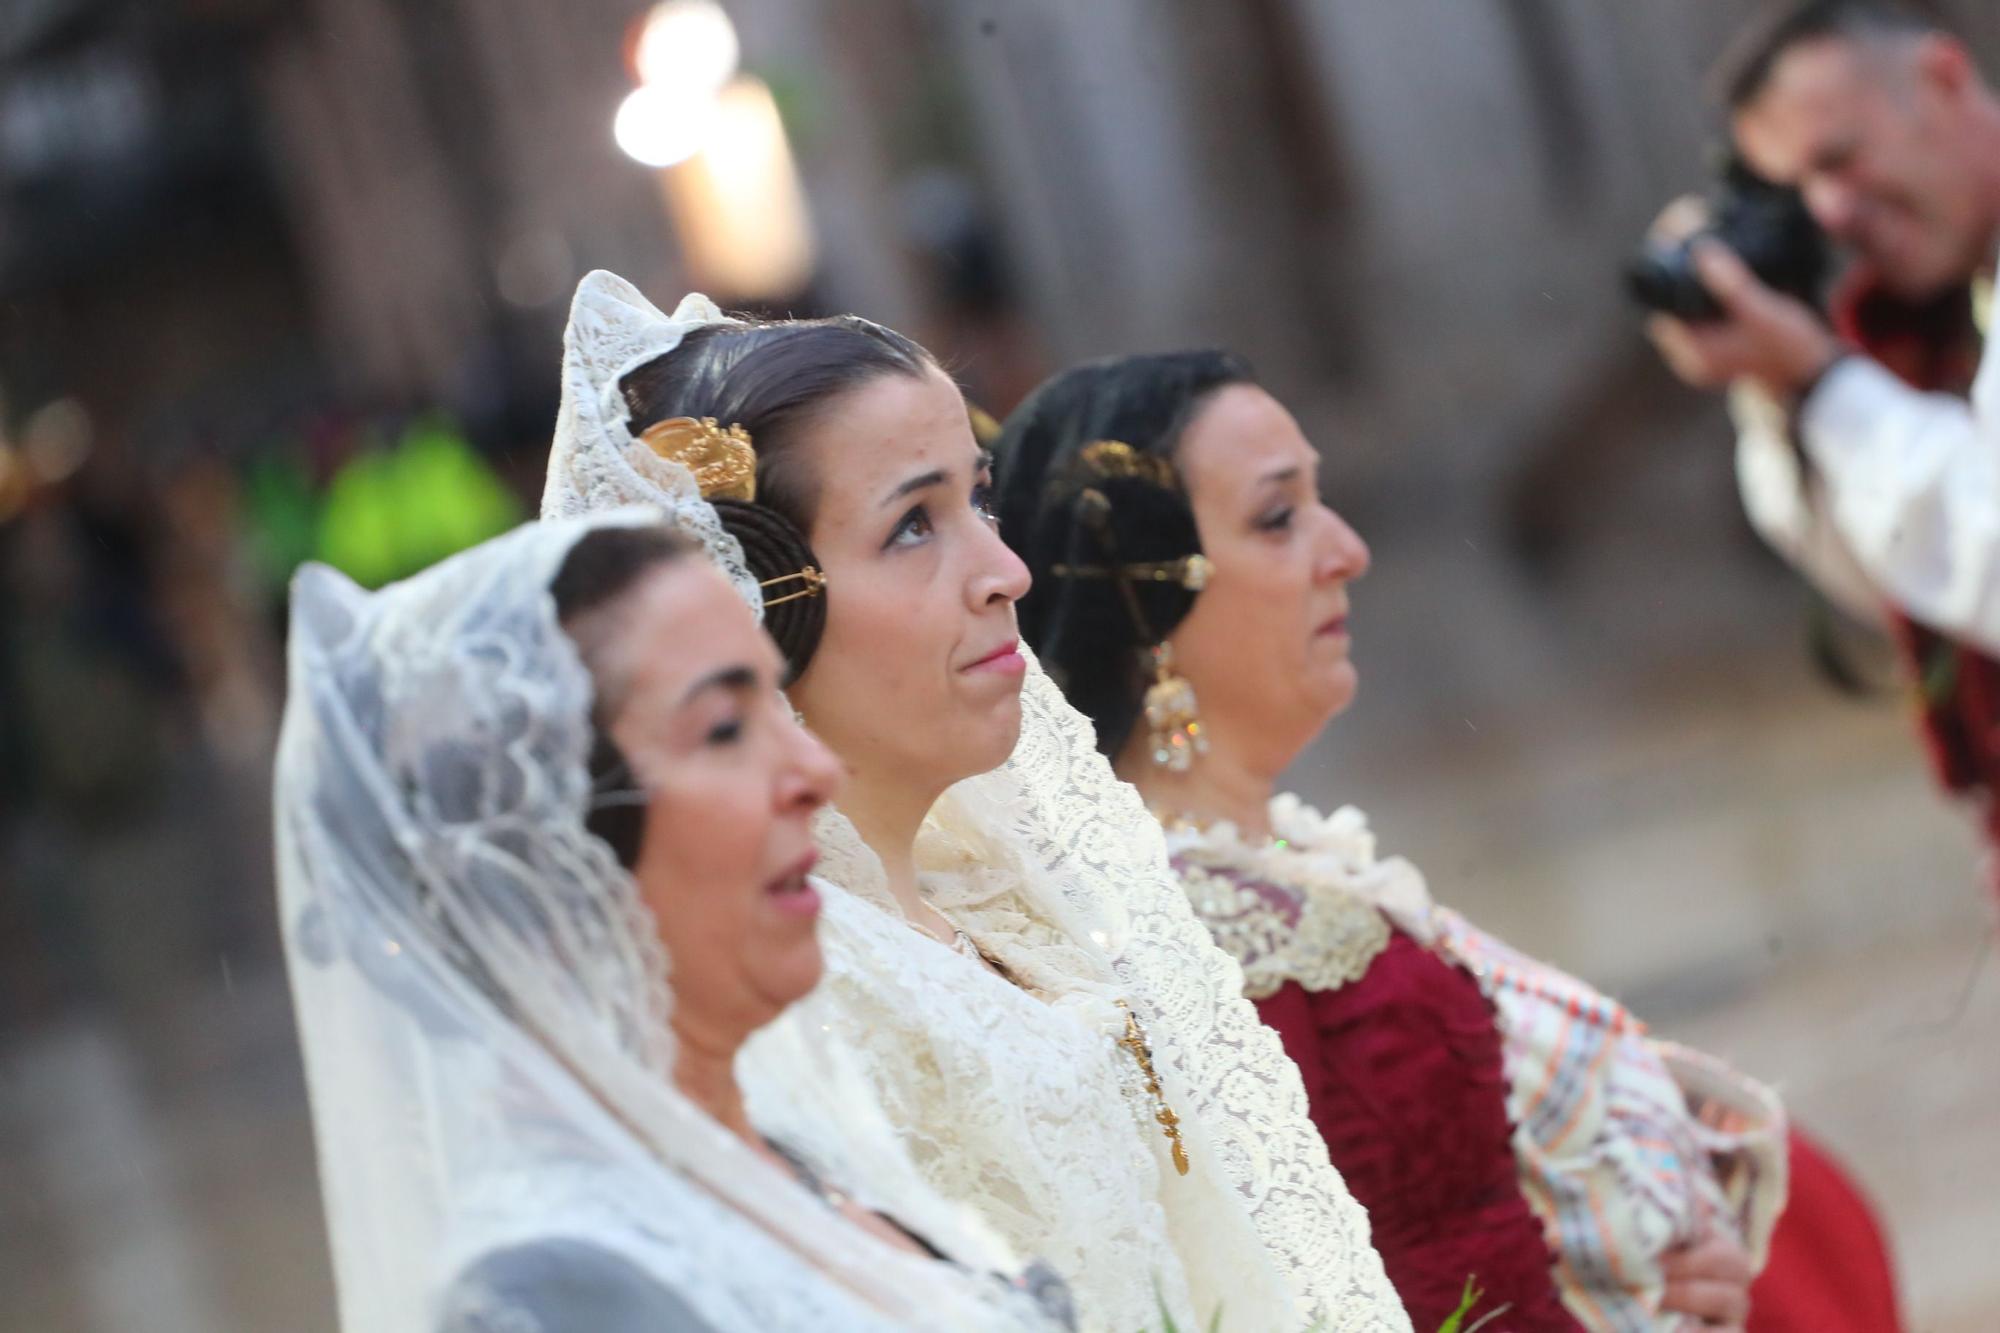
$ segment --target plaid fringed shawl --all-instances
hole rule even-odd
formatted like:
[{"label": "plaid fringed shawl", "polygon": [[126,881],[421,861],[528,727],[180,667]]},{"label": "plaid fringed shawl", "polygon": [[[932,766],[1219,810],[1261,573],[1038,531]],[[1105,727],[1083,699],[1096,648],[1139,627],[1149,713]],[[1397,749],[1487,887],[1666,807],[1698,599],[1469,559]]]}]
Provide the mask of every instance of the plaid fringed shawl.
[{"label": "plaid fringed shawl", "polygon": [[1559,1256],[1558,1277],[1571,1312],[1590,1330],[1649,1333],[1662,1327],[1659,1303],[1663,1288],[1660,1261],[1667,1252],[1716,1228],[1742,1243],[1761,1267],[1786,1187],[1785,1115],[1774,1093],[1706,1056],[1653,1038],[1623,1006],[1564,973],[1521,954],[1444,908],[1433,911],[1439,945],[1477,975],[1500,1013],[1511,1088],[1509,1106],[1522,1187]]}]

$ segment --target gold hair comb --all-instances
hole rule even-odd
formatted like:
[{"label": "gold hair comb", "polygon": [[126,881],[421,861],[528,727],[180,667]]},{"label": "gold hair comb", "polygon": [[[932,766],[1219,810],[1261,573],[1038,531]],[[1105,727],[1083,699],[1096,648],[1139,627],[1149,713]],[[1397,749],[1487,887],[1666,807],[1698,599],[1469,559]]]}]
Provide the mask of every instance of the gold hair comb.
[{"label": "gold hair comb", "polygon": [[1095,476],[1103,478],[1133,478],[1146,481],[1165,489],[1178,489],[1179,481],[1173,465],[1164,457],[1142,453],[1123,441],[1107,439],[1094,442],[1082,448],[1079,456],[1082,463]]},{"label": "gold hair comb", "polygon": [[1203,554],[1196,553],[1187,556],[1165,561],[1124,563],[1115,567],[1097,566],[1074,566],[1058,563],[1051,567],[1051,574],[1059,578],[1125,578],[1148,582],[1177,584],[1189,592],[1198,592],[1206,587],[1213,570],[1212,562]]},{"label": "gold hair comb", "polygon": [[724,499],[753,502],[756,494],[756,459],[750,437],[740,424],[722,428],[714,418],[673,417],[646,428],[639,437],[659,458],[685,466],[693,475],[704,499]]}]

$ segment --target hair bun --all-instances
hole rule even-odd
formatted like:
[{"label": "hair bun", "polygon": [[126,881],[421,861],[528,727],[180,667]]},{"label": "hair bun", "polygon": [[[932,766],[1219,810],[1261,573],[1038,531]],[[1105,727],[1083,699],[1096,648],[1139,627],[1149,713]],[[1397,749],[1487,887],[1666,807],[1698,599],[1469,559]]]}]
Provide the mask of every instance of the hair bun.
[{"label": "hair bun", "polygon": [[808,585],[796,577],[807,569],[823,569],[798,526],[776,511],[761,504],[721,499],[712,502],[723,524],[741,545],[748,568],[760,583],[766,583],[763,625],[785,658],[788,684],[805,671],[823,634],[829,589],[820,587],[803,596],[791,595],[808,591]]}]

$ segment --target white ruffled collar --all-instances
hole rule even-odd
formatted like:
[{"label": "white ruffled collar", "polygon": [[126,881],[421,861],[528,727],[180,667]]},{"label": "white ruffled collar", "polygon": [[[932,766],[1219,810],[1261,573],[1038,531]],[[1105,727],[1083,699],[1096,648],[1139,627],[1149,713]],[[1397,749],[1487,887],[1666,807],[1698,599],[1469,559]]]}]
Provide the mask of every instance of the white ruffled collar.
[{"label": "white ruffled collar", "polygon": [[1336,891],[1359,899],[1383,912],[1397,927],[1426,945],[1434,944],[1438,933],[1432,917],[1436,906],[1421,871],[1402,857],[1377,858],[1375,837],[1363,812],[1351,804],[1325,815],[1290,792],[1277,794],[1268,806],[1271,835],[1267,838],[1246,838],[1231,820],[1199,825],[1183,819],[1163,819],[1170,854],[1227,865],[1258,878],[1292,884],[1307,891]]}]

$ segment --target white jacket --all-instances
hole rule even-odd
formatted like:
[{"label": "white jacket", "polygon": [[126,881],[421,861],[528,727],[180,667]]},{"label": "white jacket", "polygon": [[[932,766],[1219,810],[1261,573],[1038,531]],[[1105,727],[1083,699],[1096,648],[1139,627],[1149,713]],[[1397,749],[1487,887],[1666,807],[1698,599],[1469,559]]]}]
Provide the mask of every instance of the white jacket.
[{"label": "white jacket", "polygon": [[1878,621],[1886,604],[1932,628],[2000,656],[2000,362],[1989,345],[1968,402],[1952,395],[1915,391],[1880,364],[1856,355],[1836,365],[1806,399],[1798,415],[1798,436],[1819,477],[1810,494],[1800,486],[1800,467],[1785,434],[1784,415],[1768,398],[1745,386],[1731,396],[1739,430],[1737,476],[1748,515],[1762,536],[1845,610]]}]

